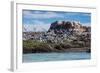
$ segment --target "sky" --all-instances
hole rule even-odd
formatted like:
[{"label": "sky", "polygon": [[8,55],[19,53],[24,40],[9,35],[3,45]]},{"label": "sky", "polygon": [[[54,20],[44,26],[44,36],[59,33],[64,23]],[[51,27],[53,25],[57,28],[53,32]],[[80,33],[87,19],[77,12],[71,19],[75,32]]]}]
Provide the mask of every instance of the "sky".
[{"label": "sky", "polygon": [[68,12],[54,11],[47,11],[33,10],[23,10],[22,13],[22,19],[23,27],[23,31],[47,31],[49,28],[51,23],[55,22],[56,21],[62,21],[60,20],[68,21],[66,20],[71,21],[79,21],[82,25],[89,26],[91,25],[91,13],[87,13],[77,12]]}]

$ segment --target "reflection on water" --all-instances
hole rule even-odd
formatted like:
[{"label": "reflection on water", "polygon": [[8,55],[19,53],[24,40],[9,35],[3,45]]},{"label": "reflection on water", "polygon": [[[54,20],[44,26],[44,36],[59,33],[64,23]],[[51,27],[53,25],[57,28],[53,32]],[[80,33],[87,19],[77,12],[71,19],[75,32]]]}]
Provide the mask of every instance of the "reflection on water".
[{"label": "reflection on water", "polygon": [[90,59],[91,57],[91,53],[81,52],[76,52],[78,53],[74,52],[68,52],[66,53],[37,53],[27,54],[23,54],[23,62],[37,62],[50,61],[57,61],[70,60],[81,60]]}]

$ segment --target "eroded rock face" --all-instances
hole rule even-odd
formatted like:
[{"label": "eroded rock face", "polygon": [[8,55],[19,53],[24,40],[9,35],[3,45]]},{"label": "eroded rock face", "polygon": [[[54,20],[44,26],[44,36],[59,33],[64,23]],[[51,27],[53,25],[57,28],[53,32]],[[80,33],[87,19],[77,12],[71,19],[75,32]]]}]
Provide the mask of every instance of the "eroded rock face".
[{"label": "eroded rock face", "polygon": [[51,25],[48,31],[49,32],[53,30],[55,33],[60,33],[73,32],[82,32],[90,30],[89,27],[83,26],[82,26],[80,22],[72,21],[56,21],[52,23],[51,24]]},{"label": "eroded rock face", "polygon": [[61,22],[57,21],[54,21],[56,22],[52,23],[49,30],[56,30],[60,31],[61,30],[65,30],[69,31],[69,29],[73,29],[73,24],[71,22],[67,21],[68,22],[62,21],[63,22],[59,21]]}]

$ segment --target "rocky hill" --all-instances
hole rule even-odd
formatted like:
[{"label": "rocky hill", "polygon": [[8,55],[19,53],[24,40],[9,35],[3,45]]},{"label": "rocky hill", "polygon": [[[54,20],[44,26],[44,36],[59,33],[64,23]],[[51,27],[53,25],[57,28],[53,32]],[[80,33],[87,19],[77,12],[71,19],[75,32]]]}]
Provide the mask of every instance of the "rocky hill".
[{"label": "rocky hill", "polygon": [[68,32],[90,32],[91,28],[86,26],[83,26],[80,22],[72,21],[56,21],[52,23],[51,24],[51,25],[48,31],[49,32],[54,31],[55,34],[61,33],[59,34],[63,33],[61,34]]},{"label": "rocky hill", "polygon": [[24,39],[23,40],[23,53],[34,53],[49,52],[82,52],[86,51],[87,52],[91,52],[91,27],[85,26],[84,27],[81,23],[73,21],[74,22],[70,21],[56,21],[52,23],[51,24],[49,30],[46,32],[35,32],[27,33],[29,32],[23,33],[23,38],[26,38]]}]

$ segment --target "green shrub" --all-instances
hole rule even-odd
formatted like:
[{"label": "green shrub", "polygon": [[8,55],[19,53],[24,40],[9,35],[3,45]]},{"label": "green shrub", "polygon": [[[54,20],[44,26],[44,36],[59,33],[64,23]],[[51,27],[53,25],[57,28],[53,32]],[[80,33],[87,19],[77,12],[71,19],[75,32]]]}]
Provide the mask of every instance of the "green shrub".
[{"label": "green shrub", "polygon": [[23,50],[30,50],[31,48],[31,51],[35,53],[38,52],[51,52],[52,50],[48,45],[47,43],[40,42],[36,41],[28,40],[27,41],[23,41]]},{"label": "green shrub", "polygon": [[59,44],[55,44],[57,45],[54,45],[54,48],[58,50],[61,50],[62,48]]}]

